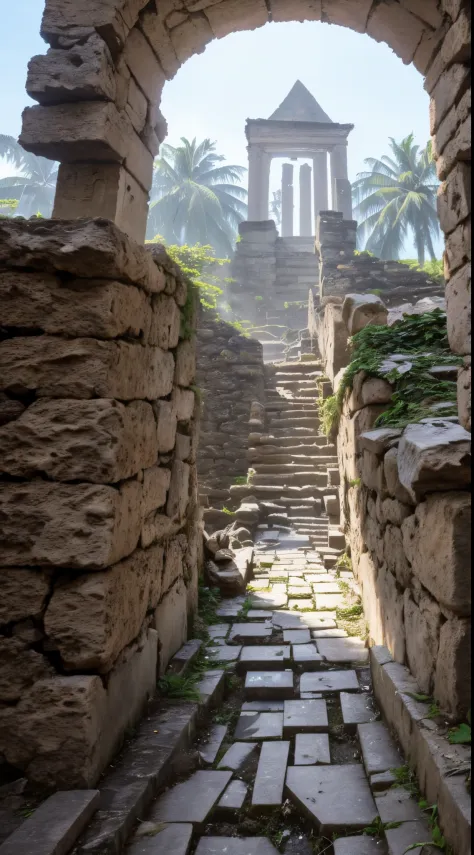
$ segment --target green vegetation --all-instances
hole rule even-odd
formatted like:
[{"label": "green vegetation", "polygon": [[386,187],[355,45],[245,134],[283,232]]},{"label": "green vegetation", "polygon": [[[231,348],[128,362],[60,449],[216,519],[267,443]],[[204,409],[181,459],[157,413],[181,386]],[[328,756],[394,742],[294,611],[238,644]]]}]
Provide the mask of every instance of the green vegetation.
[{"label": "green vegetation", "polygon": [[[13,137],[0,134],[0,158],[5,158],[7,162],[12,164],[18,174],[0,179],[0,195],[8,197],[0,205],[0,213],[4,216],[10,216],[18,213],[19,205],[21,216],[30,217],[34,215],[51,216],[59,165],[52,161],[25,151]],[[2,205],[16,200],[16,207],[7,206],[11,210],[2,210]]]},{"label": "green vegetation", "polygon": [[358,235],[367,250],[384,260],[399,259],[403,247],[410,233],[414,241],[420,266],[424,265],[427,251],[433,261],[436,259],[433,242],[440,234],[440,229],[436,206],[438,183],[430,142],[422,151],[414,142],[414,135],[410,134],[399,143],[390,137],[391,154],[380,159],[370,157],[364,161],[369,170],[359,174],[353,185],[353,194],[355,205],[354,216],[360,223]]},{"label": "green vegetation", "polygon": [[341,570],[345,570],[352,571],[352,561],[350,556],[345,552],[339,556],[336,562],[335,569],[336,575],[340,574]]},{"label": "green vegetation", "polygon": [[379,816],[377,816],[370,825],[363,830],[363,834],[369,836],[383,838],[385,830],[394,829],[400,827],[402,823],[400,822],[393,822],[383,823]]},{"label": "green vegetation", "polygon": [[216,144],[207,138],[200,143],[182,137],[180,146],[162,145],[160,157],[155,161],[150,210],[147,232],[150,238],[160,231],[170,244],[211,245],[217,255],[228,257],[232,254],[239,224],[247,217],[247,191],[239,185],[246,171],[243,167],[223,163],[226,158],[216,153]]},{"label": "green vegetation", "polygon": [[421,267],[418,260],[404,259],[399,261],[416,271],[425,273],[440,284],[444,284],[444,264],[443,260],[437,260],[437,259],[425,262]]},{"label": "green vegetation", "polygon": [[318,399],[318,408],[320,423],[320,430],[325,436],[330,437],[332,433],[337,427],[339,419],[339,402],[335,395],[331,395],[325,399],[321,398]]},{"label": "green vegetation", "polygon": [[469,711],[468,718],[468,723],[463,723],[456,727],[450,730],[448,737],[449,742],[452,744],[460,744],[471,745],[471,715]]},{"label": "green vegetation", "polygon": [[160,695],[171,700],[180,700],[192,702],[198,702],[200,697],[197,685],[199,677],[193,673],[184,677],[172,674],[163,676],[158,682],[158,688]]},{"label": "green vegetation", "polygon": [[170,257],[180,268],[185,277],[197,290],[201,304],[206,308],[212,310],[217,310],[219,296],[223,295],[222,280],[212,271],[229,263],[227,259],[217,258],[212,246],[197,244],[193,246],[171,244],[167,244],[162,236],[158,234],[146,243],[151,244],[162,244]]}]

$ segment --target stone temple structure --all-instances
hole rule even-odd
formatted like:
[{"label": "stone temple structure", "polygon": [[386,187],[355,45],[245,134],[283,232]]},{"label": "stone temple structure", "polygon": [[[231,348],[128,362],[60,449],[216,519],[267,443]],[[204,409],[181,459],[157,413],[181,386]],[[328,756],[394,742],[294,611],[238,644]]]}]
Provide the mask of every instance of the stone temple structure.
[{"label": "stone temple structure", "polygon": [[[334,123],[324,111],[306,87],[298,80],[284,101],[269,119],[248,120],[246,128],[249,158],[249,221],[268,221],[269,209],[269,184],[272,158],[309,159],[313,161],[313,169],[306,163],[300,167],[299,177],[300,187],[300,237],[315,235],[315,221],[319,211],[331,209],[341,211],[346,219],[352,219],[351,191],[347,166],[347,138],[354,125]],[[293,223],[294,215],[294,166],[284,163],[282,171],[282,237],[292,237],[294,232]],[[312,194],[314,202],[314,217],[312,217]],[[330,160],[330,172],[328,168],[328,153]],[[331,191],[330,197],[328,191],[330,185]]]}]

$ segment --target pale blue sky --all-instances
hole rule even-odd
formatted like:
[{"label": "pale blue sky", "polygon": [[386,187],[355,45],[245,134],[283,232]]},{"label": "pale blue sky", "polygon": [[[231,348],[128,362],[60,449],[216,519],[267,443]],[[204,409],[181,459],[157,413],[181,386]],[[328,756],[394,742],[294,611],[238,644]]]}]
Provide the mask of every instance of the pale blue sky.
[{"label": "pale blue sky", "polygon": [[[209,137],[217,142],[218,150],[232,162],[246,165],[245,122],[247,118],[266,118],[276,109],[298,78],[307,86],[333,121],[354,124],[355,128],[349,138],[349,176],[352,181],[364,167],[363,158],[387,153],[389,136],[398,140],[413,130],[417,142],[423,146],[429,138],[428,97],[423,88],[423,79],[413,66],[405,66],[387,46],[347,29],[314,22],[303,24],[294,23],[272,24],[254,32],[237,33],[210,44],[203,55],[192,57],[165,88],[162,110],[168,121],[170,143],[176,143],[181,136],[202,138]],[[0,32],[0,79],[3,85],[0,100],[0,132],[17,136],[20,130],[22,109],[31,102],[24,90],[27,63],[32,54],[45,52],[47,47],[38,34],[44,0],[2,0],[2,28]],[[0,162],[0,176],[12,170]],[[273,189],[277,186],[278,173],[272,176]]]}]

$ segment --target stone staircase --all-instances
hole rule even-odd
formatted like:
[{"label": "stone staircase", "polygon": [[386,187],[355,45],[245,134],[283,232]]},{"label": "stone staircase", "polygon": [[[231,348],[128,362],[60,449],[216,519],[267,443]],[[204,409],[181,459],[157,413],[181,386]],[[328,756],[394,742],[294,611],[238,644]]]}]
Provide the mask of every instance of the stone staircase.
[{"label": "stone staircase", "polygon": [[259,501],[270,501],[276,506],[268,522],[268,527],[283,533],[290,531],[307,538],[309,545],[322,550],[329,548],[329,521],[321,495],[328,492],[328,470],[337,467],[336,448],[319,434],[319,419],[316,401],[318,394],[317,380],[322,376],[321,364],[315,360],[310,362],[277,363],[265,369],[266,383],[265,434],[251,434],[251,447],[249,451],[251,491]]}]

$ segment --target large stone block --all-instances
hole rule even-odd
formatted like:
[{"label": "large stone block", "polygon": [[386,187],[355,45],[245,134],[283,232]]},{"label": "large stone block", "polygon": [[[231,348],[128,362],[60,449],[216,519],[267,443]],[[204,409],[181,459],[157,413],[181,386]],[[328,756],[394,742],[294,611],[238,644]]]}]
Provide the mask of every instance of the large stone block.
[{"label": "large stone block", "polygon": [[194,341],[188,340],[180,343],[177,349],[176,356],[175,382],[178,386],[185,387],[190,387],[195,378],[196,372],[196,354]]},{"label": "large stone block", "polygon": [[406,651],[406,635],[404,621],[404,598],[398,587],[394,576],[385,567],[381,567],[377,579],[375,595],[380,599],[383,627],[384,639],[395,660],[400,663],[404,663]]},{"label": "large stone block", "polygon": [[77,577],[56,585],[45,616],[45,629],[48,636],[59,652],[65,671],[97,670],[101,673],[109,672],[121,651],[139,635],[148,610],[156,606],[160,598],[163,572],[163,551],[159,546],[146,550],[136,550],[133,555],[106,571]]},{"label": "large stone block", "polygon": [[179,579],[183,577],[183,558],[186,552],[187,546],[186,536],[180,535],[172,539],[166,544],[165,553],[163,577],[163,584],[162,589],[165,594]]},{"label": "large stone block", "polygon": [[205,8],[205,13],[210,23],[213,32],[216,37],[221,38],[234,32],[242,30],[252,30],[265,25],[269,20],[268,10],[264,0],[222,0],[224,1]]},{"label": "large stone block", "polygon": [[153,406],[157,419],[157,426],[158,446],[160,453],[166,453],[172,451],[175,445],[177,426],[177,416],[176,407],[173,401],[157,401]]},{"label": "large stone block", "polygon": [[395,4],[384,3],[376,7],[367,24],[367,33],[377,41],[388,43],[395,53],[407,64],[412,61],[426,26],[419,18],[412,14],[399,3]]},{"label": "large stone block", "polygon": [[179,62],[184,63],[193,55],[202,53],[209,42],[214,38],[214,34],[205,15],[193,15],[178,25],[172,28],[170,32],[170,37],[172,45]]},{"label": "large stone block", "polygon": [[140,17],[140,22],[139,26],[153,49],[160,62],[161,66],[169,79],[173,77],[181,66],[171,41],[168,29],[164,21],[164,15],[161,4],[159,9],[152,8],[146,9]]},{"label": "large stone block", "polygon": [[158,457],[158,445],[156,425],[151,405],[145,402],[133,402],[127,406],[109,398],[87,401],[54,399],[36,401],[17,419],[0,428],[0,470],[12,476],[26,478],[45,473],[51,479],[62,481],[89,481],[95,483],[113,483],[132,477],[140,470],[152,466]]},{"label": "large stone block", "polygon": [[396,526],[392,525],[388,525],[383,536],[383,553],[385,561],[389,570],[395,577],[401,587],[407,587],[410,583],[412,573],[410,565],[406,557],[404,549],[402,531]]},{"label": "large stone block", "polygon": [[162,89],[166,81],[166,77],[155,54],[146,38],[138,28],[134,28],[130,33],[126,42],[123,57],[125,62],[129,68],[138,84],[151,103],[159,102]]},{"label": "large stone block", "polygon": [[460,425],[447,421],[433,419],[429,422],[411,425],[406,428],[399,444],[397,462],[400,481],[415,502],[428,493],[446,491],[446,489],[458,489],[469,488],[471,481],[471,436]]},{"label": "large stone block", "polygon": [[156,265],[150,252],[142,245],[129,238],[114,223],[104,219],[88,219],[74,220],[37,220],[5,219],[0,221],[0,262],[7,267],[32,269],[45,273],[63,272],[77,278],[108,279],[122,281],[142,288],[152,293],[158,293],[164,290],[166,282],[163,270]]},{"label": "large stone block", "polygon": [[421,594],[416,603],[408,589],[404,591],[404,615],[406,634],[406,648],[408,665],[412,674],[416,679],[422,692],[431,695],[433,690],[436,665],[438,654],[441,625],[441,612],[437,603],[425,594]]},{"label": "large stone block", "polygon": [[377,296],[368,294],[348,294],[345,298],[342,308],[342,318],[347,327],[349,335],[354,335],[359,332],[368,325],[386,325],[388,318],[388,310],[382,301]]},{"label": "large stone block", "polygon": [[446,285],[448,336],[451,349],[456,353],[462,355],[470,354],[471,350],[471,262],[456,272]]},{"label": "large stone block", "polygon": [[467,431],[471,432],[471,357],[465,358],[465,365],[460,369],[458,377],[457,392],[459,419],[461,424]]},{"label": "large stone block", "polygon": [[454,272],[471,260],[471,220],[468,219],[457,227],[446,239],[444,260],[445,278],[449,281]]},{"label": "large stone block", "polygon": [[5,567],[0,570],[0,583],[2,594],[0,602],[0,626],[33,618],[40,617],[46,604],[52,585],[52,576],[49,570],[39,570],[11,567]]},{"label": "large stone block", "polygon": [[402,526],[405,552],[415,574],[423,585],[439,603],[458,614],[463,615],[470,614],[471,602],[470,556],[471,550],[471,496],[466,492],[432,494],[417,507],[415,515],[407,519]]},{"label": "large stone block", "polygon": [[41,33],[46,41],[55,43],[62,35],[66,37],[71,29],[88,27],[94,26],[107,42],[111,50],[115,53],[121,48],[129,31],[134,25],[141,10],[146,4],[146,0],[107,0],[98,6],[93,0],[47,0],[42,20]]},{"label": "large stone block", "polygon": [[178,344],[181,324],[181,316],[179,308],[174,298],[164,294],[160,294],[152,300],[153,313],[149,340],[151,344],[157,345],[166,350],[176,348]]},{"label": "large stone block", "polygon": [[172,657],[181,647],[187,639],[187,601],[186,588],[182,580],[178,580],[175,586],[167,592],[155,612],[154,625],[158,634],[159,646],[159,675],[164,674],[168,664]]},{"label": "large stone block", "polygon": [[436,667],[434,695],[443,710],[454,715],[458,718],[465,717],[471,708],[471,620],[459,620],[454,618],[449,620],[442,626],[439,639],[439,649]]},{"label": "large stone block", "polygon": [[182,461],[176,459],[173,464],[171,475],[171,479],[166,510],[169,519],[181,521],[185,515],[189,500],[190,466]]},{"label": "large stone block", "polygon": [[143,472],[143,501],[142,508],[143,516],[146,517],[166,504],[167,495],[170,484],[171,477],[171,473],[169,469],[158,466],[154,466]]},{"label": "large stone block", "polygon": [[153,316],[151,307],[144,292],[137,288],[112,281],[83,279],[64,282],[54,276],[10,270],[0,272],[0,312],[4,327],[30,328],[52,334],[66,334],[70,336],[95,336],[101,338],[114,338],[122,336],[140,339],[146,343]]},{"label": "large stone block", "polygon": [[106,341],[89,338],[67,339],[46,336],[20,337],[0,342],[0,389],[22,394],[34,391],[40,397],[85,398],[117,398],[121,400],[147,399],[152,400],[169,395],[173,386],[174,362],[173,355],[158,348],[118,341]]},{"label": "large stone block", "polygon": [[449,234],[457,228],[460,223],[467,219],[471,212],[471,169],[469,164],[461,163],[455,166],[444,183],[439,186],[437,204],[441,228],[445,234]]},{"label": "large stone block", "polygon": [[37,681],[54,676],[54,669],[43,655],[31,649],[19,638],[8,638],[0,636],[0,703],[12,703],[18,701],[26,690]]},{"label": "large stone block", "polygon": [[85,42],[76,44],[67,50],[50,49],[47,54],[33,57],[29,63],[26,90],[30,97],[42,104],[63,103],[67,101],[92,100],[114,101],[116,96],[116,81],[111,54],[105,42],[97,33],[93,33]]},{"label": "large stone block", "polygon": [[398,470],[398,448],[392,448],[384,455],[384,472],[385,480],[388,492],[392,497],[407,505],[413,504],[413,500],[410,494],[400,482]]},{"label": "large stone block", "polygon": [[39,565],[87,569],[101,569],[117,562],[131,553],[137,545],[140,534],[142,518],[142,489],[138,481],[127,481],[118,489],[108,486],[55,484],[37,479],[29,483],[4,483],[0,485],[0,516],[2,523],[0,534],[0,563],[4,566]]},{"label": "large stone block", "polygon": [[270,6],[273,22],[298,21],[302,22],[310,20],[321,21],[322,5],[321,0],[293,0],[290,6],[286,0],[270,0]]},{"label": "large stone block", "polygon": [[331,3],[327,5],[324,10],[325,14],[329,23],[350,28],[355,31],[361,33],[366,33],[367,21],[372,5],[371,0],[363,0],[355,5],[351,0],[331,0]]},{"label": "large stone block", "polygon": [[469,70],[467,66],[458,63],[444,69],[431,93],[430,110],[430,132],[433,136],[442,121],[449,111],[459,100],[463,92],[469,84]]}]

